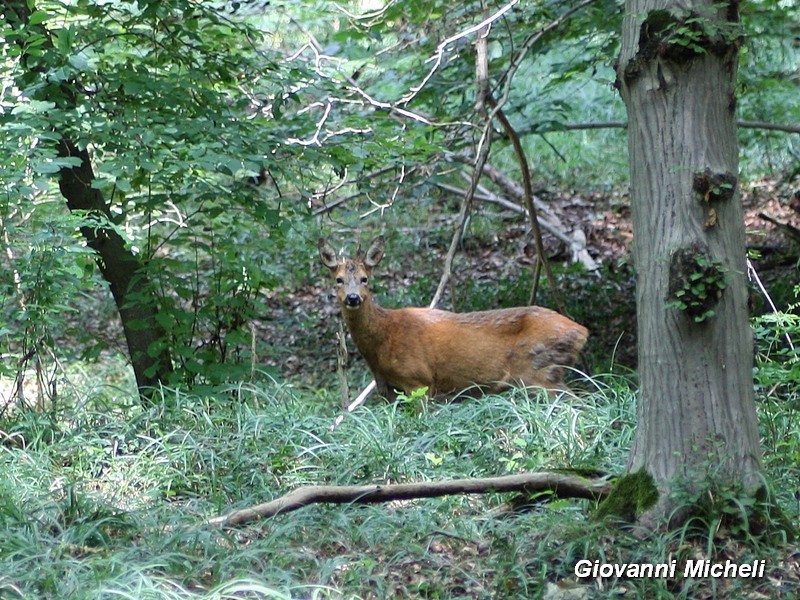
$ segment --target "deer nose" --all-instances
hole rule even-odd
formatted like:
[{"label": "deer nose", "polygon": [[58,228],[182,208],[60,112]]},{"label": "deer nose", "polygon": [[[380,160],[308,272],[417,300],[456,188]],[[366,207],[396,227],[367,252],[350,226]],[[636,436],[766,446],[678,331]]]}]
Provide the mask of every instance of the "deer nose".
[{"label": "deer nose", "polygon": [[360,295],[353,293],[346,295],[345,300],[345,304],[347,307],[354,308],[358,307],[362,302]]}]

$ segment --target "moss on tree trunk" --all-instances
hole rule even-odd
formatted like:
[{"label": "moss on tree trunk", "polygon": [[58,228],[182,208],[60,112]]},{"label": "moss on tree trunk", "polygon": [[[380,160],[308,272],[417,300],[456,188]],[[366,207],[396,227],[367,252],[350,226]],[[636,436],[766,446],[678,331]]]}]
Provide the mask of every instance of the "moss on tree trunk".
[{"label": "moss on tree trunk", "polygon": [[598,507],[593,516],[597,520],[615,517],[627,522],[635,522],[639,517],[656,504],[659,494],[652,476],[643,469],[635,473],[629,473],[622,476],[615,482],[609,495]]}]

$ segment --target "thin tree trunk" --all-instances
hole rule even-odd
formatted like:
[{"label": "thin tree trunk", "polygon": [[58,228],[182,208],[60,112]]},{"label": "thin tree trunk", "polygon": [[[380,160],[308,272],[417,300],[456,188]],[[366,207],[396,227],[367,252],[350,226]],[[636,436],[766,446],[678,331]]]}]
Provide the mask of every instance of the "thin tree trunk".
[{"label": "thin tree trunk", "polygon": [[78,148],[69,141],[62,138],[58,147],[59,156],[80,158],[80,166],[61,169],[59,187],[71,212],[84,212],[88,218],[97,217],[97,225],[83,225],[80,229],[88,244],[98,255],[98,264],[102,274],[108,283],[121,319],[138,389],[144,397],[149,396],[153,388],[166,381],[172,370],[170,355],[165,343],[166,333],[156,319],[158,308],[156,300],[153,296],[148,278],[137,258],[126,245],[119,233],[109,225],[112,221],[112,216],[101,192],[93,187],[94,175],[88,151]]},{"label": "thin tree trunk", "polygon": [[[644,469],[653,476],[661,496],[656,506],[642,520],[653,525],[674,509],[669,494],[678,482],[697,492],[710,479],[741,483],[750,489],[760,485],[760,452],[752,382],[752,341],[747,304],[744,224],[739,192],[735,113],[735,87],[738,41],[733,32],[738,20],[734,2],[721,7],[712,0],[627,0],[617,83],[627,107],[636,274],[641,395],[638,410],[638,426],[628,466],[630,473]],[[691,301],[681,292],[700,282],[708,286]],[[686,35],[692,34],[695,47],[686,48]],[[698,14],[709,21],[692,24]],[[685,309],[674,306],[683,300]]]}]

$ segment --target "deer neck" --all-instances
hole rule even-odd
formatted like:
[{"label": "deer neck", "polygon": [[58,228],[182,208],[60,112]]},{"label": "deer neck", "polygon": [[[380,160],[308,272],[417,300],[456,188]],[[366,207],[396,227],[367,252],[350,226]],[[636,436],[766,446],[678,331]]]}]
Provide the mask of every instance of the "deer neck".
[{"label": "deer neck", "polygon": [[342,313],[352,337],[362,354],[368,354],[378,346],[386,335],[385,320],[387,316],[387,310],[377,305],[370,296],[369,297],[364,299],[360,307],[354,310],[342,306]]}]

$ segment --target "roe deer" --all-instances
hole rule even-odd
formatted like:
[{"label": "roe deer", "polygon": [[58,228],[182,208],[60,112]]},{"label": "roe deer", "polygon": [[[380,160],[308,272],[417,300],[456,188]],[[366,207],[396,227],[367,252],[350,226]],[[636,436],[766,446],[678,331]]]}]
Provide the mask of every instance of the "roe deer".
[{"label": "roe deer", "polygon": [[551,310],[540,307],[519,307],[467,313],[455,313],[443,310],[412,307],[386,310],[374,302],[369,285],[369,276],[384,256],[384,237],[380,236],[372,241],[365,253],[358,250],[355,258],[338,258],[334,249],[322,238],[318,244],[321,261],[332,273],[342,314],[352,337],[375,377],[379,392],[389,399],[396,399],[395,389],[407,394],[426,386],[430,396],[459,392],[476,385],[496,391],[516,385],[543,387],[551,391],[562,389],[563,366],[573,363],[586,341],[588,333],[586,328]]}]

